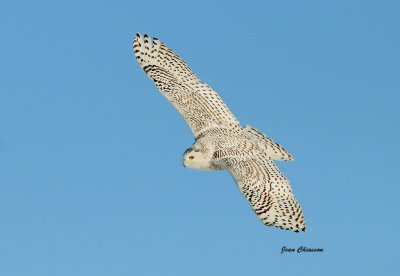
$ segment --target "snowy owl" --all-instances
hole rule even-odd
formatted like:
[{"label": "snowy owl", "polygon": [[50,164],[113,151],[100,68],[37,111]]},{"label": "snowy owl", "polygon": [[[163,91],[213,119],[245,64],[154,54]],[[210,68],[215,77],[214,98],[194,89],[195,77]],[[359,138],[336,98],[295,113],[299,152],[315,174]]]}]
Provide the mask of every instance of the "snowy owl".
[{"label": "snowy owl", "polygon": [[244,198],[248,201],[256,216],[267,226],[275,226],[281,229],[290,230],[297,232],[306,230],[302,212],[299,204],[293,196],[289,182],[276,166],[272,160],[293,160],[290,154],[282,147],[256,129],[247,125],[242,127],[215,91],[205,83],[201,82],[184,61],[163,43],[156,38],[151,39],[146,35],[136,34],[133,41],[133,50],[140,67],[153,82],[159,91],[180,114],[188,125],[195,138],[194,144],[184,152],[182,161],[184,166],[189,168],[206,171],[219,170],[226,170],[231,174]]}]

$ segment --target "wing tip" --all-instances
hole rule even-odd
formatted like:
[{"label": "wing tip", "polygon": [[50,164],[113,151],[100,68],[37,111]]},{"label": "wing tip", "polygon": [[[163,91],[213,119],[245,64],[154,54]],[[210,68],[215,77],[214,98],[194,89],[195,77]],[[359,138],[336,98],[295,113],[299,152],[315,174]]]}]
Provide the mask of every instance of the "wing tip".
[{"label": "wing tip", "polygon": [[156,37],[150,38],[148,34],[141,35],[140,33],[136,33],[133,40],[133,50],[137,60],[142,69],[149,65],[155,65],[167,71],[180,81],[187,83],[195,83],[200,82],[198,78],[191,70],[187,64],[183,60]]},{"label": "wing tip", "polygon": [[159,44],[158,39],[155,38],[153,41],[148,35],[149,34],[145,34],[142,36],[139,32],[134,36],[133,41],[133,50],[134,54],[142,69],[146,66],[151,64],[155,62],[156,54],[157,50],[158,52]]},{"label": "wing tip", "polygon": [[[306,232],[306,227],[302,227],[304,228],[300,228],[293,230],[292,231],[296,233],[300,233],[300,231]],[[289,230],[291,230],[290,228]]]}]

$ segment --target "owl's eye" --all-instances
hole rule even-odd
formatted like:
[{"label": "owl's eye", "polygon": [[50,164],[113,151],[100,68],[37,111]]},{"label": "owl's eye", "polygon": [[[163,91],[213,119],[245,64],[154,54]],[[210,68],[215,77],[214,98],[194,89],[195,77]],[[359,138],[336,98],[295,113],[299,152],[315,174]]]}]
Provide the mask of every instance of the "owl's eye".
[{"label": "owl's eye", "polygon": [[194,159],[194,156],[189,156],[190,161],[191,160]]}]

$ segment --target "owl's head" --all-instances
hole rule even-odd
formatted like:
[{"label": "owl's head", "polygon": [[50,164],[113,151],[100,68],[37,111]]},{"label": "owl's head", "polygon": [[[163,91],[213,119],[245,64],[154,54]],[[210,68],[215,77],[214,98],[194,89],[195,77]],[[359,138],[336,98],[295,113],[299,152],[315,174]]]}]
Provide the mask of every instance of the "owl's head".
[{"label": "owl's head", "polygon": [[207,150],[193,146],[188,149],[185,152],[182,159],[183,165],[185,167],[187,167],[198,170],[204,170],[206,171],[213,170],[211,163],[211,157]]}]

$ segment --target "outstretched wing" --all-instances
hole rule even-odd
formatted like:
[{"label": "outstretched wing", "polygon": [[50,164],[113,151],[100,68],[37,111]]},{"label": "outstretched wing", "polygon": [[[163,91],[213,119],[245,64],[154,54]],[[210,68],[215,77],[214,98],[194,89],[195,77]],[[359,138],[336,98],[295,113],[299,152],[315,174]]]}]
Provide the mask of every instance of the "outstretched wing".
[{"label": "outstretched wing", "polygon": [[136,58],[143,70],[154,83],[156,87],[160,92],[182,116],[196,138],[202,133],[207,130],[215,128],[234,129],[240,131],[239,123],[215,91],[206,84],[201,82],[184,61],[156,38],[152,40],[145,34],[143,38],[140,34],[136,34],[133,41],[133,47]]},{"label": "outstretched wing", "polygon": [[274,226],[286,230],[291,230],[297,232],[301,231],[306,231],[303,214],[299,204],[293,196],[289,182],[274,164],[271,158],[265,155],[249,158],[237,157],[223,157],[216,162],[229,172],[233,176],[240,191],[244,197],[250,204],[254,212],[263,223],[268,226]]}]

